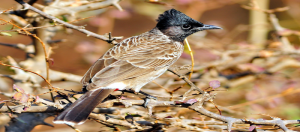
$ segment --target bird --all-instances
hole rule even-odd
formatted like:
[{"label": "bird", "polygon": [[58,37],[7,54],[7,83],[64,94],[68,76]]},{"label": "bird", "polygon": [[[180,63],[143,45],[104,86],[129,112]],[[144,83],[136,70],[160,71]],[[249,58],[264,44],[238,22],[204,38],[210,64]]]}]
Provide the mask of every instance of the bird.
[{"label": "bird", "polygon": [[81,82],[83,85],[83,91],[87,91],[83,95],[56,117],[53,121],[54,123],[59,124],[79,125],[84,123],[87,119],[89,115],[97,105],[101,103],[106,98],[115,90],[133,90],[138,93],[142,87],[160,76],[173,64],[177,61],[183,52],[184,48],[184,39],[194,33],[205,30],[214,29],[221,29],[221,27],[211,25],[207,25],[193,19],[181,12],[175,9],[170,9],[159,15],[156,26],[149,31],[136,36],[133,36],[118,43],[101,56],[89,69],[82,78]]}]

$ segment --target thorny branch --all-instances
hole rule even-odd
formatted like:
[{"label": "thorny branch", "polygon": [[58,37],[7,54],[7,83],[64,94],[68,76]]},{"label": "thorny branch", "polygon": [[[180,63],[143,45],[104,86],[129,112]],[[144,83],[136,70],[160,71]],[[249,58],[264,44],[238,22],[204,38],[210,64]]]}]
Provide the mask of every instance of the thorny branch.
[{"label": "thorny branch", "polygon": [[[59,19],[53,16],[49,15],[38,9],[26,3],[22,0],[15,0],[25,8],[22,10],[31,10],[43,16],[44,17],[48,18],[54,21],[55,22],[57,22],[64,25],[69,28],[72,28],[73,29],[81,32],[87,34],[87,36],[91,36],[105,41],[112,41],[110,40],[106,37],[102,35],[98,35],[98,34],[92,32],[85,29],[83,28],[85,27],[80,26],[76,26],[72,24],[70,24]],[[112,43],[114,44],[118,42],[113,41]],[[119,38],[112,38],[115,39],[121,39]]]},{"label": "thorny branch", "polygon": [[[292,34],[297,32],[286,29],[279,24],[274,12],[285,11],[287,8],[279,8],[271,10],[262,10],[253,3],[252,5],[243,7],[250,10],[255,10],[267,13],[269,16],[271,24],[280,37],[282,44],[282,49],[272,52],[266,50],[262,53],[262,49],[231,50],[225,51],[214,51],[222,59],[195,67],[192,72],[202,69],[207,69],[208,72],[203,73],[200,78],[202,81],[198,82],[189,79],[184,75],[177,73],[181,69],[171,68],[168,70],[184,81],[177,81],[176,83],[181,84],[185,81],[191,88],[181,96],[173,97],[157,96],[158,100],[150,100],[148,103],[148,110],[151,114],[154,108],[159,107],[186,108],[213,119],[211,120],[200,121],[195,119],[184,119],[177,117],[175,111],[154,112],[153,116],[149,117],[164,122],[168,122],[169,126],[185,127],[191,130],[206,130],[194,124],[208,125],[209,128],[215,128],[209,124],[217,124],[222,125],[227,124],[227,130],[230,131],[235,128],[234,124],[269,125],[280,127],[283,131],[290,131],[285,125],[294,124],[299,124],[299,120],[283,120],[279,118],[273,118],[272,120],[254,119],[241,119],[225,116],[211,112],[206,105],[213,101],[216,96],[212,91],[202,90],[207,87],[207,82],[211,80],[218,80],[230,87],[238,86],[246,82],[250,82],[255,80],[257,74],[266,73],[273,73],[290,66],[300,67],[300,63],[292,58],[284,59],[277,59],[275,64],[271,65],[267,65],[268,71],[246,74],[242,76],[231,77],[218,74],[221,71],[229,68],[233,68],[240,64],[248,63],[252,61],[257,57],[262,57],[268,59],[268,57],[275,57],[283,55],[299,55],[299,51],[290,43],[283,32],[288,30]],[[97,107],[108,107],[114,109],[105,111],[105,108],[96,108],[90,116],[91,119],[110,124],[125,126],[134,130],[145,130],[150,127],[154,127],[156,123],[148,121],[149,113],[145,112],[143,107],[139,107],[144,104],[144,101],[136,98],[144,98],[138,94],[133,97],[125,94],[126,95],[114,95],[117,97],[101,104]],[[75,16],[79,12],[90,10],[101,9],[112,5],[122,10],[119,4],[119,0],[106,0],[96,4],[83,1],[80,6],[68,6],[73,3],[66,4],[64,11],[56,7],[62,6],[59,1],[54,1],[50,6],[42,7],[43,11],[35,7],[28,3],[26,3],[22,0],[15,0],[22,5],[25,11],[30,10],[61,25],[77,30],[83,33],[108,42],[118,38],[111,38],[96,34],[85,29],[81,26],[76,26],[56,18],[57,15],[68,14]],[[24,62],[17,63],[13,58],[8,57],[8,60],[16,74],[7,76],[11,77],[15,82],[19,82],[20,87],[41,88],[40,83],[43,82],[38,73],[34,72],[35,68],[31,69],[28,65],[29,59]],[[38,101],[29,103],[34,104],[44,104],[37,106],[27,106],[21,103],[14,106],[1,106],[0,112],[5,113],[32,113],[43,112],[56,113],[61,111],[66,106],[59,102],[66,102],[62,100],[57,100],[54,102],[29,96]],[[49,69],[50,80],[63,80],[79,82],[81,76],[70,74]],[[32,47],[37,45],[28,45],[22,44],[16,45],[1,43],[4,45],[18,48],[28,53],[32,53]],[[125,115],[133,113],[133,110],[142,117],[133,117],[133,124],[126,120]],[[49,40],[42,38],[41,41],[46,43],[46,50],[42,52],[49,51]],[[43,29],[38,27],[32,27],[28,28],[32,30]],[[30,95],[33,95],[32,89],[29,90],[25,89]],[[170,79],[173,83],[175,77],[169,75]],[[14,94],[3,94],[11,98]],[[194,91],[198,91],[200,94],[190,94]],[[161,87],[166,87],[171,86],[169,84]],[[12,23],[9,21],[1,24]],[[27,28],[20,28],[21,29],[27,31]],[[41,76],[46,75],[42,71]],[[35,53],[40,51],[36,48]],[[46,26],[42,28],[48,28],[51,26]],[[237,77],[237,80],[230,80]],[[185,100],[188,96],[190,100]],[[56,8],[61,11],[53,10]],[[32,65],[39,64],[34,62]],[[47,61],[47,55],[44,56]],[[54,90],[63,90],[58,88]],[[15,67],[23,67],[18,69]],[[103,115],[105,113],[111,115]],[[36,73],[35,76],[31,73]],[[35,77],[36,74],[40,77]],[[14,100],[14,103],[19,102]],[[24,109],[25,106],[29,108]],[[215,121],[215,119],[220,121]]]},{"label": "thorny branch", "polygon": [[[278,118],[272,120],[252,119],[241,119],[223,116],[220,115],[209,111],[207,110],[203,107],[204,103],[211,99],[211,95],[207,93],[205,93],[197,102],[193,104],[185,103],[181,103],[178,101],[150,101],[149,104],[153,107],[151,108],[158,107],[172,106],[175,107],[186,107],[195,111],[201,114],[221,121],[228,123],[228,128],[229,132],[232,128],[232,124],[254,124],[258,125],[263,124],[277,126],[286,131],[287,130],[286,125],[291,124],[297,124],[300,122],[297,120],[282,120]],[[1,107],[0,112],[6,113],[5,112],[11,113],[11,111],[20,113],[27,112],[31,113],[40,112],[46,112],[50,113],[59,111],[62,107],[61,105],[40,99],[37,103],[41,102],[39,103],[48,104],[45,106],[32,106],[25,110],[23,105],[15,106],[10,106],[9,109],[6,107]],[[134,125],[125,121],[120,120],[106,117],[103,112],[104,110],[99,111],[95,109],[94,111],[99,113],[100,112],[102,114],[96,114],[92,113],[90,116],[91,119],[94,119],[109,123],[125,126],[134,129],[142,130],[143,128],[139,126]],[[108,103],[121,103],[127,107],[139,106],[143,105],[144,101],[142,100],[123,100],[119,99],[121,100],[112,100],[100,105],[109,105]],[[146,121],[144,120],[136,120],[136,122],[142,121]],[[170,117],[163,120],[169,120],[170,122]],[[119,114],[119,112],[114,112],[115,114]],[[171,124],[175,124],[176,121]],[[148,124],[149,125],[152,123]]]}]

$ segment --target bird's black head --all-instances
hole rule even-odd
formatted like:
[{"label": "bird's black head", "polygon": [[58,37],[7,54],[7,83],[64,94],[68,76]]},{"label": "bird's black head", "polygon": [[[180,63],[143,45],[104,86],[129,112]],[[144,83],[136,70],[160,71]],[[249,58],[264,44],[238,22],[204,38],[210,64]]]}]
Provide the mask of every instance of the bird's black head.
[{"label": "bird's black head", "polygon": [[174,9],[171,9],[164,12],[164,13],[159,16],[157,25],[156,26],[158,29],[166,35],[170,37],[170,39],[181,42],[183,42],[185,38],[194,33],[199,31],[211,29],[221,29],[221,28],[216,26],[210,25],[206,25],[193,19],[189,17],[183,13]]}]

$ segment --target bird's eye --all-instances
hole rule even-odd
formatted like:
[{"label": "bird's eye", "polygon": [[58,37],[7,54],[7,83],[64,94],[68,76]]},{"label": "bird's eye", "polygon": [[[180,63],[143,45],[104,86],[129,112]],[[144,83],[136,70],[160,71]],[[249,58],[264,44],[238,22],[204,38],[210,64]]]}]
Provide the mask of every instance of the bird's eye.
[{"label": "bird's eye", "polygon": [[185,29],[190,29],[191,27],[191,25],[187,24],[182,25],[182,28]]}]

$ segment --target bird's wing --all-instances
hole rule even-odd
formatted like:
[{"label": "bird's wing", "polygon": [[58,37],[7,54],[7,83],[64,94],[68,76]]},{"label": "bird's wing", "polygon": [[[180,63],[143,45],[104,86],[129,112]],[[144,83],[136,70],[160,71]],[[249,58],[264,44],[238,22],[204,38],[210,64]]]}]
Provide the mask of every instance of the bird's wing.
[{"label": "bird's wing", "polygon": [[106,52],[101,58],[96,61],[93,65],[86,73],[83,78],[81,82],[85,85],[89,85],[91,83],[96,86],[95,88],[107,85],[111,83],[138,77],[146,74],[152,71],[160,69],[164,67],[169,66],[177,60],[181,54],[182,48],[182,44],[175,44],[170,41],[160,38],[150,38],[142,39],[138,36],[129,38],[121,42]]}]

